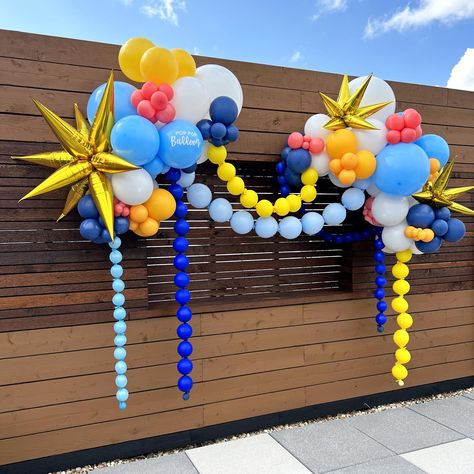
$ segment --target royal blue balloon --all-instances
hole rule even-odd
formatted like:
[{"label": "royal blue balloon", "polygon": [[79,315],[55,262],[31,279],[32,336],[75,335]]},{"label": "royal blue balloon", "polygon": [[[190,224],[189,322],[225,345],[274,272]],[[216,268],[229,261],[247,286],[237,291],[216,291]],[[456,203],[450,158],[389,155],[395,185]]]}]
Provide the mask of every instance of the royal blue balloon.
[{"label": "royal blue balloon", "polygon": [[237,105],[234,100],[229,97],[225,96],[221,96],[216,98],[212,101],[210,105],[209,114],[211,118],[214,122],[220,122],[227,126],[232,124],[237,118],[238,114],[238,109]]},{"label": "royal blue balloon", "polygon": [[409,209],[408,213],[406,218],[408,225],[413,226],[419,228],[426,228],[430,227],[435,220],[435,213],[433,209],[430,205],[424,204],[416,204]]},{"label": "royal blue balloon", "polygon": [[173,243],[173,247],[176,252],[178,252],[182,253],[186,252],[189,246],[189,242],[186,238],[182,236],[179,236],[174,239]]},{"label": "royal blue balloon", "polygon": [[442,207],[440,208],[435,208],[434,210],[436,219],[442,219],[446,221],[448,221],[451,216],[451,214],[450,210],[446,207]]},{"label": "royal blue balloon", "polygon": [[79,230],[82,237],[87,240],[94,240],[98,238],[102,232],[102,228],[99,224],[98,220],[91,218],[87,218],[80,224],[80,228]]},{"label": "royal blue balloon", "polygon": [[449,158],[450,152],[448,143],[440,136],[433,134],[429,134],[421,136],[421,137],[414,143],[423,149],[429,158],[437,158],[440,162],[441,166],[444,166],[447,162]]},{"label": "royal blue balloon", "polygon": [[178,354],[182,357],[188,357],[192,354],[193,350],[192,344],[187,341],[183,341],[178,344],[178,349],[177,347]]},{"label": "royal blue balloon", "polygon": [[364,192],[360,189],[356,188],[350,188],[345,190],[341,198],[342,205],[348,210],[354,211],[360,209],[364,205],[365,201],[365,196]]},{"label": "royal blue balloon", "polygon": [[301,175],[296,173],[289,168],[291,167],[287,167],[284,172],[284,176],[286,180],[289,185],[295,188],[299,188],[302,186]]},{"label": "royal blue balloon", "polygon": [[387,321],[387,317],[382,313],[379,313],[376,317],[376,323],[380,325],[384,325]]},{"label": "royal blue balloon", "polygon": [[178,381],[178,388],[183,392],[188,392],[192,389],[193,383],[192,378],[187,375],[183,375]]},{"label": "royal blue balloon", "polygon": [[[131,102],[131,96],[136,89],[135,87],[127,83],[119,81],[114,81],[114,120],[116,122],[127,116],[133,115],[137,115],[137,111]],[[88,101],[87,108],[87,116],[90,123],[92,124],[106,85],[105,83],[95,89],[92,93]]]},{"label": "royal blue balloon", "polygon": [[285,186],[287,185],[287,181],[285,177],[282,175],[281,175],[277,177],[277,181],[280,186]]},{"label": "royal blue balloon", "polygon": [[165,165],[159,157],[158,156],[154,158],[149,162],[143,165],[143,168],[150,174],[153,179],[156,179],[157,176],[162,173],[165,167]]},{"label": "royal blue balloon", "polygon": [[386,285],[387,281],[385,277],[383,276],[378,276],[375,278],[375,282],[378,287],[384,287]]},{"label": "royal blue balloon", "polygon": [[382,313],[382,312],[386,311],[387,307],[387,303],[384,301],[378,301],[376,305],[378,311]]},{"label": "royal blue balloon", "polygon": [[211,133],[212,121],[208,119],[203,119],[198,122],[197,122],[196,126],[199,130],[204,140],[208,140],[211,136]]},{"label": "royal blue balloon", "polygon": [[301,234],[302,230],[302,226],[301,222],[297,217],[291,216],[287,216],[280,221],[278,229],[281,236],[289,240],[295,239]]},{"label": "royal blue balloon", "polygon": [[227,199],[223,198],[217,198],[212,201],[209,207],[209,214],[211,218],[215,221],[220,223],[229,221],[231,219],[233,212],[232,207],[230,203]]},{"label": "royal blue balloon", "polygon": [[254,225],[254,220],[251,214],[247,211],[236,211],[232,216],[230,223],[231,227],[237,234],[244,235],[248,233],[253,229]]},{"label": "royal blue balloon", "polygon": [[466,230],[464,223],[460,220],[456,218],[450,218],[447,223],[448,225],[448,230],[443,237],[445,241],[452,242],[456,242],[460,240],[464,237]]},{"label": "royal blue balloon", "polygon": [[163,162],[171,167],[179,169],[185,169],[196,163],[203,151],[203,138],[198,128],[191,123],[183,120],[175,120],[162,127],[159,132],[160,140],[160,145],[159,156]]},{"label": "royal blue balloon", "polygon": [[379,250],[375,252],[374,253],[374,259],[378,262],[383,262],[385,259],[385,253]]},{"label": "royal blue balloon", "polygon": [[189,374],[192,370],[193,368],[193,364],[191,360],[183,358],[178,362],[177,367],[178,372],[184,375],[185,375]]},{"label": "royal blue balloon", "polygon": [[178,326],[177,331],[177,336],[181,339],[189,339],[192,335],[192,326],[186,323],[183,323]]},{"label": "royal blue balloon", "polygon": [[437,236],[441,237],[445,235],[448,231],[448,223],[446,220],[442,219],[437,219],[431,224],[431,228],[435,234]]},{"label": "royal blue balloon", "polygon": [[378,289],[374,290],[374,298],[381,300],[382,299],[385,297],[385,292],[383,288],[376,288]]},{"label": "royal blue balloon", "polygon": [[90,218],[95,219],[99,219],[99,213],[97,208],[91,195],[85,195],[78,201],[77,208],[79,215],[85,219]]},{"label": "royal blue balloon", "polygon": [[176,301],[180,304],[183,305],[187,304],[190,301],[191,295],[189,291],[185,289],[180,289],[176,291],[175,296]]},{"label": "royal blue balloon", "polygon": [[114,230],[117,235],[121,235],[125,233],[129,230],[129,219],[126,217],[120,216],[114,218]]},{"label": "royal blue balloon", "polygon": [[345,220],[347,213],[345,207],[338,203],[332,203],[327,205],[323,211],[323,217],[326,224],[331,225],[336,225],[340,224]]},{"label": "royal blue balloon", "polygon": [[177,287],[182,288],[184,288],[189,285],[190,279],[188,274],[184,272],[178,272],[174,277],[174,283]]},{"label": "royal blue balloon", "polygon": [[280,193],[283,197],[287,197],[290,194],[291,190],[288,185],[282,185],[280,189]]},{"label": "royal blue balloon", "polygon": [[291,150],[288,154],[286,162],[288,167],[295,173],[299,173],[299,174],[303,173],[307,169],[308,169],[311,163],[311,157],[310,153],[306,150],[301,148],[299,149]]},{"label": "royal blue balloon", "polygon": [[166,171],[165,175],[166,179],[167,179],[173,183],[178,181],[180,179],[181,175],[181,170],[174,168],[169,168],[168,171]]},{"label": "royal blue balloon", "polygon": [[379,263],[375,265],[375,269],[376,273],[380,274],[384,274],[386,271],[386,265],[382,264],[383,263]]},{"label": "royal blue balloon", "polygon": [[186,204],[181,201],[178,201],[176,204],[175,216],[179,218],[183,218],[187,215],[188,211]]},{"label": "royal blue balloon", "polygon": [[189,265],[189,259],[183,254],[179,254],[175,256],[174,261],[174,267],[179,270],[184,271]]},{"label": "royal blue balloon", "polygon": [[303,232],[308,235],[314,235],[321,231],[324,225],[324,220],[320,213],[314,212],[306,212],[301,219],[302,227]]},{"label": "royal blue balloon", "polygon": [[286,146],[282,151],[280,155],[282,159],[282,160],[286,161],[289,153],[292,149],[288,146]]},{"label": "royal blue balloon", "polygon": [[182,187],[178,184],[176,183],[174,183],[169,186],[168,191],[172,194],[175,199],[175,200],[179,200],[183,197],[184,193],[184,191]]},{"label": "royal blue balloon", "polygon": [[233,142],[237,140],[240,134],[240,132],[238,128],[234,125],[229,125],[228,127],[227,125],[227,130],[225,135],[224,137],[224,141],[228,143],[229,142]]},{"label": "royal blue balloon", "polygon": [[190,227],[188,223],[185,219],[177,219],[174,225],[174,231],[180,236],[185,236],[189,231]]},{"label": "royal blue balloon", "polygon": [[176,314],[179,321],[184,322],[188,322],[192,317],[192,312],[190,308],[186,306],[183,306],[178,309]]},{"label": "royal blue balloon", "polygon": [[262,238],[271,238],[277,233],[278,229],[278,223],[275,218],[271,217],[260,217],[256,220],[255,225],[255,230],[258,236]]},{"label": "royal blue balloon", "polygon": [[398,196],[408,196],[416,192],[421,188],[428,178],[430,173],[430,168],[428,156],[420,147],[413,143],[399,143],[395,145],[388,145],[380,151],[377,157],[377,165],[376,170],[373,176],[373,181],[377,188],[386,193]]},{"label": "royal blue balloon", "polygon": [[160,146],[160,136],[156,128],[153,123],[143,117],[136,115],[132,115],[123,118],[114,124],[111,134],[111,145],[115,154],[136,165],[141,166],[153,160],[157,154]]},{"label": "royal blue balloon", "polygon": [[433,253],[437,251],[441,246],[442,242],[442,238],[436,236],[429,242],[418,241],[414,243],[418,249],[419,250],[424,253]]},{"label": "royal blue balloon", "polygon": [[212,199],[212,194],[208,186],[201,183],[196,183],[187,188],[187,197],[190,204],[195,208],[201,209],[207,207],[210,203]]}]

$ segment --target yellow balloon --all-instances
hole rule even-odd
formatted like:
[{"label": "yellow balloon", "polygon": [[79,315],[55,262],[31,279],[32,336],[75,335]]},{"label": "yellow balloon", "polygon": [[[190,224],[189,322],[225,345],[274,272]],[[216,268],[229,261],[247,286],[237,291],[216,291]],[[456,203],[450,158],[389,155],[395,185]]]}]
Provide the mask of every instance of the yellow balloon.
[{"label": "yellow balloon", "polygon": [[403,263],[405,263],[409,262],[412,257],[412,251],[409,249],[405,249],[407,250],[397,252],[396,255],[397,260]]},{"label": "yellow balloon", "polygon": [[302,202],[301,197],[297,195],[293,194],[291,194],[286,197],[286,199],[288,202],[290,209],[291,212],[295,212],[299,210],[301,208]]},{"label": "yellow balloon", "polygon": [[399,296],[395,298],[394,298],[391,303],[392,309],[397,313],[405,313],[408,309],[409,306],[407,301],[405,300],[403,296]]},{"label": "yellow balloon", "polygon": [[251,190],[244,190],[243,194],[241,194],[240,199],[241,204],[246,208],[251,208],[255,207],[258,201],[258,195],[255,191]]},{"label": "yellow balloon", "polygon": [[256,205],[256,210],[257,214],[261,217],[268,217],[272,215],[273,211],[273,206],[271,202],[265,199],[259,201]]},{"label": "yellow balloon", "polygon": [[130,79],[137,82],[142,82],[145,80],[141,72],[140,63],[142,56],[147,50],[155,46],[152,42],[145,38],[135,37],[126,41],[120,49],[118,58],[120,67],[123,73]]},{"label": "yellow balloon", "polygon": [[196,71],[196,64],[194,58],[186,51],[182,49],[172,49],[171,51],[175,58],[178,64],[178,77],[189,76],[194,76]]},{"label": "yellow balloon", "polygon": [[289,203],[286,198],[280,198],[275,201],[274,209],[275,213],[279,215],[280,216],[286,216],[290,211],[290,207]]},{"label": "yellow balloon", "polygon": [[225,181],[229,181],[233,179],[236,175],[236,170],[234,165],[230,163],[225,162],[221,164],[220,164],[217,170],[218,177],[222,180]]},{"label": "yellow balloon", "polygon": [[318,179],[318,174],[316,170],[312,168],[308,168],[307,170],[303,172],[301,176],[301,180],[304,185],[315,185]]},{"label": "yellow balloon", "polygon": [[355,134],[350,130],[346,128],[342,128],[335,131],[331,133],[328,137],[326,141],[326,150],[330,158],[336,159],[340,159],[344,154],[349,153],[357,153],[357,138]]},{"label": "yellow balloon", "polygon": [[242,178],[235,176],[227,183],[227,189],[231,195],[239,195],[243,193],[245,189],[245,184]]},{"label": "yellow balloon", "polygon": [[300,191],[301,199],[306,202],[311,202],[315,200],[317,193],[316,189],[314,186],[308,185],[304,185]]},{"label": "yellow balloon", "polygon": [[392,273],[395,278],[399,279],[403,279],[407,277],[409,273],[409,269],[408,266],[403,263],[399,262],[397,262],[392,268]]},{"label": "yellow balloon", "polygon": [[411,359],[411,355],[409,351],[405,348],[400,348],[396,350],[395,355],[397,361],[401,364],[407,364]]},{"label": "yellow balloon", "polygon": [[227,156],[227,150],[225,146],[221,146],[217,147],[211,144],[209,146],[207,154],[210,161],[215,164],[222,164],[225,160]]},{"label": "yellow balloon", "polygon": [[393,339],[396,345],[400,347],[404,347],[408,344],[409,340],[409,336],[408,332],[404,329],[399,329],[393,334]]},{"label": "yellow balloon", "polygon": [[402,296],[406,294],[410,291],[410,285],[407,281],[402,279],[403,280],[398,280],[393,283],[393,290],[397,295],[401,295]]},{"label": "yellow balloon", "polygon": [[173,54],[168,49],[155,46],[149,49],[142,55],[140,63],[140,70],[143,77],[146,81],[150,81],[158,85],[164,83],[171,84],[178,78],[178,64]]},{"label": "yellow balloon", "polygon": [[399,327],[403,329],[407,329],[411,327],[413,323],[413,319],[411,315],[408,313],[402,313],[397,316],[397,323]]},{"label": "yellow balloon", "polygon": [[398,363],[396,363],[392,368],[392,374],[396,380],[404,380],[408,375],[408,370],[402,365]]}]

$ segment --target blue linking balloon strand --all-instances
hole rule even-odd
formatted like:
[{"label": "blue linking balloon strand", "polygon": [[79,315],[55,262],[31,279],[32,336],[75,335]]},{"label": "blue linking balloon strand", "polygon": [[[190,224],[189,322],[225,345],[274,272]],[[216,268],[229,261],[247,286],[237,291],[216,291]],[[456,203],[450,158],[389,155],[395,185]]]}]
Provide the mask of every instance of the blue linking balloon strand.
[{"label": "blue linking balloon strand", "polygon": [[385,274],[386,274],[386,267],[384,263],[385,255],[382,250],[385,247],[381,237],[382,228],[377,229],[377,235],[374,241],[374,248],[375,270],[377,275],[375,278],[376,289],[374,291],[374,296],[377,300],[376,307],[378,313],[375,319],[377,326],[377,330],[380,334],[384,332],[384,326],[387,320],[386,314],[384,314],[387,309],[387,304],[384,300],[385,296],[385,286],[387,282]]},{"label": "blue linking balloon strand", "polygon": [[124,320],[126,316],[126,312],[123,306],[125,302],[125,297],[122,292],[125,288],[125,283],[121,278],[123,274],[123,268],[120,264],[122,260],[122,254],[119,250],[121,243],[121,239],[117,236],[109,244],[111,250],[109,258],[112,264],[111,270],[111,274],[114,279],[112,285],[113,290],[116,292],[111,301],[115,307],[113,315],[117,322],[114,325],[115,336],[114,341],[116,347],[114,351],[114,357],[117,361],[115,365],[115,370],[117,374],[115,381],[117,388],[116,397],[119,403],[119,409],[123,411],[126,407],[126,402],[129,396],[128,390],[126,389],[127,381],[126,373],[127,367],[125,360],[126,356],[126,351],[125,346],[127,339],[125,335],[126,328],[126,324]]},{"label": "blue linking balloon strand", "polygon": [[176,253],[174,260],[174,266],[177,271],[174,278],[174,284],[178,288],[175,294],[176,302],[180,305],[176,314],[180,323],[177,328],[177,335],[182,341],[178,344],[177,351],[181,358],[177,365],[177,370],[181,375],[178,381],[178,387],[183,393],[183,399],[188,401],[193,382],[189,374],[192,372],[193,364],[189,357],[193,351],[193,347],[189,339],[192,335],[192,327],[189,323],[192,317],[192,312],[188,305],[191,297],[191,293],[187,288],[190,281],[189,275],[186,271],[189,265],[189,260],[185,254],[189,246],[188,240],[184,237],[188,234],[190,226],[186,219],[188,211],[186,204],[182,200],[184,193],[183,189],[177,182],[180,178],[181,174],[179,170],[171,168],[166,174],[167,179],[172,183],[168,189],[175,199],[176,205],[174,229],[176,236],[173,242],[173,247]]}]

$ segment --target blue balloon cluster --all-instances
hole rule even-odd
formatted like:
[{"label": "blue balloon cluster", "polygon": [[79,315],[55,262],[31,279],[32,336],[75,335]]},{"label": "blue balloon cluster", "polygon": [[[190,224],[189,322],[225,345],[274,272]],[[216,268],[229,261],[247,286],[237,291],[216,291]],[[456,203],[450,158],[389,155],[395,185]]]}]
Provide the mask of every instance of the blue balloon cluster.
[{"label": "blue balloon cluster", "polygon": [[282,196],[285,197],[289,195],[291,190],[290,187],[295,188],[301,188],[302,184],[301,178],[301,174],[308,169],[311,163],[311,156],[309,152],[303,148],[293,149],[288,146],[281,151],[281,161],[276,166],[277,178],[280,185],[280,191]]},{"label": "blue balloon cluster", "polygon": [[228,143],[236,141],[239,135],[239,129],[232,123],[237,119],[238,113],[238,107],[234,100],[226,96],[221,96],[214,99],[210,106],[209,114],[211,119],[203,119],[196,124],[201,133],[204,140],[210,141],[213,145],[218,146],[227,145]]},{"label": "blue balloon cluster", "polygon": [[[97,244],[107,243],[112,240],[108,232],[91,195],[85,195],[78,203],[77,208],[80,215],[84,220],[82,222],[80,226],[80,233],[83,238]],[[121,235],[125,233],[129,230],[129,219],[126,217],[114,217],[114,228],[116,235]]]},{"label": "blue balloon cluster", "polygon": [[379,333],[383,333],[385,323],[387,322],[387,318],[384,313],[388,307],[384,300],[385,296],[385,287],[387,280],[385,275],[386,267],[383,262],[385,257],[382,251],[385,245],[382,240],[381,235],[381,230],[380,228],[376,230],[377,236],[374,242],[374,258],[376,263],[375,267],[375,271],[377,275],[375,279],[376,288],[374,291],[374,298],[377,299],[376,308],[378,313],[375,319],[377,326],[377,330]]},{"label": "blue balloon cluster", "polygon": [[415,243],[416,247],[424,253],[431,253],[435,252],[441,247],[443,240],[450,242],[458,242],[464,237],[466,230],[464,223],[460,220],[456,218],[452,218],[450,211],[447,207],[433,208],[426,204],[418,204],[411,207],[406,218],[408,225],[420,228],[431,228],[435,235],[432,241],[428,242],[419,241]]}]

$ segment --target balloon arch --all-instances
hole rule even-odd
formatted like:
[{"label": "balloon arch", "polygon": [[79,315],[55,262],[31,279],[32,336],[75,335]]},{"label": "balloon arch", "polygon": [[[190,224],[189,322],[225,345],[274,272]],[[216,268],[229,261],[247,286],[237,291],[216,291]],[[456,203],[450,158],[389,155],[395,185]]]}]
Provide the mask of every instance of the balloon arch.
[{"label": "balloon arch", "polygon": [[[303,132],[292,132],[283,147],[276,171],[280,197],[274,202],[260,198],[255,191],[247,187],[228,157],[226,145],[239,139],[239,129],[234,125],[243,105],[243,90],[235,74],[220,65],[208,64],[197,68],[191,55],[182,49],[170,50],[156,46],[145,38],[132,38],[119,51],[119,65],[127,78],[144,84],[139,90],[129,83],[114,81],[113,72],[107,81],[92,92],[88,102],[86,120],[75,104],[76,127],[71,126],[39,102],[35,103],[60,142],[62,150],[15,158],[54,168],[54,172],[22,199],[30,198],[66,186],[70,188],[60,220],[76,207],[83,220],[79,230],[82,237],[95,243],[109,245],[113,291],[117,398],[120,410],[125,408],[128,397],[126,370],[126,316],[120,235],[130,230],[142,238],[157,234],[161,221],[175,217],[173,240],[178,328],[178,386],[187,400],[192,387],[192,334],[187,250],[188,242],[187,202],[196,209],[208,209],[211,220],[222,223],[227,222],[236,234],[254,233],[267,240],[278,234],[285,239],[297,239],[302,233],[339,244],[367,240],[374,242],[376,318],[377,331],[383,332],[385,321],[386,253],[395,253],[397,261],[391,270],[394,277],[392,308],[397,314],[398,328],[392,336],[397,347],[392,373],[398,384],[403,385],[408,372],[405,366],[410,360],[408,329],[414,324],[405,295],[410,291],[408,263],[414,254],[436,252],[444,242],[458,242],[465,234],[464,222],[451,216],[451,211],[474,216],[473,211],[455,202],[456,198],[474,187],[447,188],[453,165],[448,144],[438,135],[422,134],[422,116],[414,109],[397,112],[394,92],[385,81],[372,75],[351,80],[344,76],[336,101],[320,92],[327,114],[316,114],[307,119]],[[231,199],[215,198],[209,186],[194,181],[196,167],[207,160],[216,165],[218,178],[226,183]],[[305,204],[317,200],[317,180],[324,175],[343,190],[340,202],[329,203],[321,213],[306,210]],[[344,222],[349,212],[361,212],[368,226],[361,231],[335,234],[324,231],[324,225],[337,226]],[[162,173],[171,184],[166,189],[158,187],[155,178]],[[231,202],[237,199],[245,210],[234,211]]]}]

